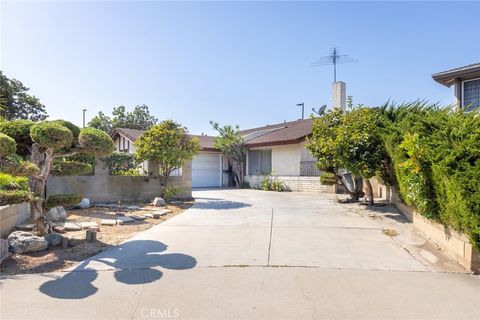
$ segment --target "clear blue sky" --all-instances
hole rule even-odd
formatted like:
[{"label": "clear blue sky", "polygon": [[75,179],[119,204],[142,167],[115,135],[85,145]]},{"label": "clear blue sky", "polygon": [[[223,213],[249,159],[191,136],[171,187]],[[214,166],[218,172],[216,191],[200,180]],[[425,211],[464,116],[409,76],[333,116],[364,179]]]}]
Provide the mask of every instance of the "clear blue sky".
[{"label": "clear blue sky", "polygon": [[347,82],[348,95],[354,95],[354,102],[375,106],[389,99],[400,101],[420,98],[450,104],[453,100],[453,91],[434,82],[431,73],[480,61],[480,2],[262,2],[234,3],[220,2],[198,3],[178,2],[80,2],[76,3],[48,2],[2,2],[1,7],[1,68],[7,76],[21,80],[46,106],[51,118],[63,118],[81,125],[82,107],[88,108],[87,119],[101,110],[109,114],[114,106],[148,104],[153,114],[162,120],[172,118],[187,126],[192,133],[211,133],[209,119],[228,124],[238,124],[243,128],[295,119],[301,115],[296,103],[305,102],[307,110],[331,102],[332,67],[311,68],[309,64],[336,46],[360,62],[339,66],[338,79]]}]

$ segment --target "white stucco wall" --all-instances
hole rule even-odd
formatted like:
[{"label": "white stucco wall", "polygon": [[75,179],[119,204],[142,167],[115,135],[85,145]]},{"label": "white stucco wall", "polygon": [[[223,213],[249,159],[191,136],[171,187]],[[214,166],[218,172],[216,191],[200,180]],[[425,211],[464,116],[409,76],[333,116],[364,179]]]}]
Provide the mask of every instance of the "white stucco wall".
[{"label": "white stucco wall", "polygon": [[300,143],[295,145],[291,145],[279,146],[272,147],[272,170],[275,175],[290,176],[300,176],[300,163],[301,159],[302,147]]}]

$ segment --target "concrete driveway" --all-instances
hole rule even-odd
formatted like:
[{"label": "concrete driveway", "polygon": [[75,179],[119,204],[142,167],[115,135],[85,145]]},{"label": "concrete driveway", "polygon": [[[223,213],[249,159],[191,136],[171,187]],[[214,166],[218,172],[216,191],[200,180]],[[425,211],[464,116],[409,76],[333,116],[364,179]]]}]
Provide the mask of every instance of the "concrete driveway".
[{"label": "concrete driveway", "polygon": [[[364,210],[359,205],[341,205],[336,203],[333,195],[265,192],[250,190],[198,190],[193,193],[197,201],[193,208],[133,238],[120,246],[107,250],[67,271],[49,274],[17,276],[1,280],[1,319],[59,318],[126,319],[194,319],[302,319],[306,318],[331,319],[388,318],[407,319],[478,319],[480,314],[478,300],[480,281],[445,256],[419,233],[392,208],[380,208],[375,211]],[[384,230],[395,231],[399,236],[389,237]]]}]

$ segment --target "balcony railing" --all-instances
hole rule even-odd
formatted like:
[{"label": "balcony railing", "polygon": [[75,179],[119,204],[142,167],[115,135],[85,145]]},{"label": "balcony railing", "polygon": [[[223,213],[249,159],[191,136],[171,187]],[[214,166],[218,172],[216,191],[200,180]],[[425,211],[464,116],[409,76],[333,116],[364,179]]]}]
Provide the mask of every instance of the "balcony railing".
[{"label": "balcony railing", "polygon": [[319,176],[321,175],[321,171],[318,169],[316,161],[301,161],[300,164],[300,176]]}]

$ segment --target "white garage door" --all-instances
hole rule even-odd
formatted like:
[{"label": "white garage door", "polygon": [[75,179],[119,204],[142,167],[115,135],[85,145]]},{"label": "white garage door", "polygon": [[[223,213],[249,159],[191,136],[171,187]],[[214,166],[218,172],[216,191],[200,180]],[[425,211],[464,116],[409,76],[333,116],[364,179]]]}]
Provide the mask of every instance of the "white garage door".
[{"label": "white garage door", "polygon": [[221,173],[222,171],[220,154],[206,154],[198,154],[193,158],[192,163],[192,187],[221,187]]}]

